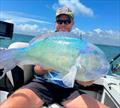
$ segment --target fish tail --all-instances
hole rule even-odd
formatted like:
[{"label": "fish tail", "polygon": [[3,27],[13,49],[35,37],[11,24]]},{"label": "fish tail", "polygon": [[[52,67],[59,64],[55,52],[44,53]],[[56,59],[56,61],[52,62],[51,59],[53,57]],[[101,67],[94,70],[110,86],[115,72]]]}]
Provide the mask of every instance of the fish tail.
[{"label": "fish tail", "polygon": [[19,49],[6,49],[4,50],[0,50],[0,69],[3,69],[3,74],[0,78],[1,79],[5,74],[7,72],[14,68],[20,61],[16,58],[17,53],[18,55]]}]

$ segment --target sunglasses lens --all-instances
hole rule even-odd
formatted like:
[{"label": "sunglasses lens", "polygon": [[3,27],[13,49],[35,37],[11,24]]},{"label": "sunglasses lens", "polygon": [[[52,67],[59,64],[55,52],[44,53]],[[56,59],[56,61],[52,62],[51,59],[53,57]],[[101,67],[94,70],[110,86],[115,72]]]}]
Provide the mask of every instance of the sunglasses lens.
[{"label": "sunglasses lens", "polygon": [[58,24],[62,24],[64,22],[62,20],[58,20],[56,21]]},{"label": "sunglasses lens", "polygon": [[69,20],[65,20],[64,23],[65,24],[67,25],[71,23],[71,21]]},{"label": "sunglasses lens", "polygon": [[63,24],[67,25],[71,23],[71,20],[59,20],[55,21],[59,24],[65,23]]}]

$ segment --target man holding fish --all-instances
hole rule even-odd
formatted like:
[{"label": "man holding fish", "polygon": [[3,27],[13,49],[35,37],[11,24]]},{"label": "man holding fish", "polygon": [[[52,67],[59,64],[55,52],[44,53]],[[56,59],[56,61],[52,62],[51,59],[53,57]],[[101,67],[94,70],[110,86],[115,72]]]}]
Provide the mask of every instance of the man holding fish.
[{"label": "man holding fish", "polygon": [[[73,87],[69,87],[66,85],[64,83],[60,78],[60,72],[58,72],[50,68],[44,68],[38,64],[39,65],[35,65],[34,70],[36,74],[35,73],[35,78],[28,84],[22,87],[13,93],[0,107],[1,108],[39,108],[45,105],[46,106],[48,106],[54,103],[56,103],[66,108],[109,108],[101,103],[90,96],[77,89],[76,85],[78,85],[78,83],[83,86],[89,86],[93,84],[94,80],[86,81],[81,81],[75,80]],[[69,8],[65,7],[61,8],[59,8],[56,12],[56,32],[70,32],[74,24],[74,16],[72,12]],[[58,79],[59,79],[59,80],[55,80]]]}]

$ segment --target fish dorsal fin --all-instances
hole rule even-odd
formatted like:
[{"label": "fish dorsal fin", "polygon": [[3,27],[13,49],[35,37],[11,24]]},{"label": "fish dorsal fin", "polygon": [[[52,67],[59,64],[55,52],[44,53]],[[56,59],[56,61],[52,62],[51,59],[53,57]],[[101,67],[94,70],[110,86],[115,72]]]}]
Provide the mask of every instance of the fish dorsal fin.
[{"label": "fish dorsal fin", "polygon": [[42,34],[38,36],[37,36],[30,41],[29,44],[31,44],[39,40],[40,40],[50,37],[59,37],[57,36],[61,37],[59,36],[64,37],[70,37],[79,38],[80,40],[80,36],[76,34],[69,32],[49,32],[51,33]]}]

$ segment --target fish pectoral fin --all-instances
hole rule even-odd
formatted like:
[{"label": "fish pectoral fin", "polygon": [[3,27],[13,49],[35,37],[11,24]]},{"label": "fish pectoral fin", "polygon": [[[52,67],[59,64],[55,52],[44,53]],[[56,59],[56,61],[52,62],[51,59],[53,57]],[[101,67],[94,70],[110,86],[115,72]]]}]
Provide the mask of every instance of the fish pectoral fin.
[{"label": "fish pectoral fin", "polygon": [[74,85],[75,78],[76,76],[77,70],[76,66],[72,66],[70,70],[69,69],[69,73],[65,75],[62,79],[63,83],[67,86],[69,87],[73,87]]},{"label": "fish pectoral fin", "polygon": [[3,73],[0,77],[1,80],[4,76],[5,74],[5,73],[9,71],[15,67],[16,65],[16,63],[8,61],[6,65],[4,65],[4,68]]},{"label": "fish pectoral fin", "polygon": [[14,62],[12,64],[11,62],[7,64],[4,68],[3,72],[7,72],[13,69],[16,65]]},{"label": "fish pectoral fin", "polygon": [[[1,74],[0,72],[0,79],[1,79],[5,76],[5,72],[1,71],[3,73]],[[4,70],[4,69],[3,68],[3,70]]]}]

